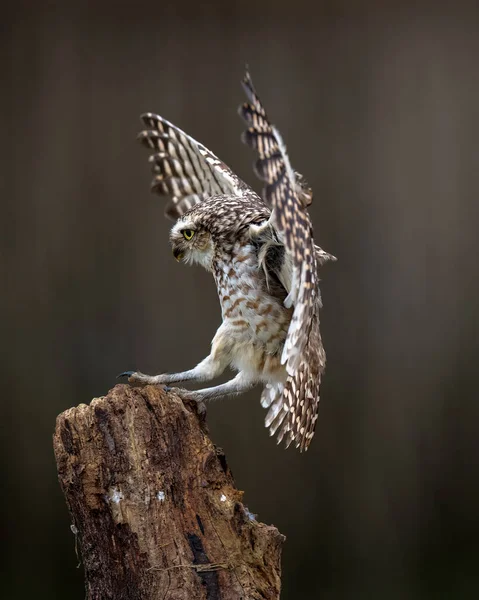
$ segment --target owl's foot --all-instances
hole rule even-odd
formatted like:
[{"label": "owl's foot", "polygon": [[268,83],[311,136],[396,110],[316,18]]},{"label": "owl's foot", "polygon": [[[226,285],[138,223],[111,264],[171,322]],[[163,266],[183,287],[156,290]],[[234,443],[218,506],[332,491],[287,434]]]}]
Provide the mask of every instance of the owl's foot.
[{"label": "owl's foot", "polygon": [[156,385],[160,384],[159,376],[152,376],[144,374],[140,372],[129,371],[125,371],[117,376],[117,379],[127,377],[129,383],[135,386]]},{"label": "owl's foot", "polygon": [[149,385],[160,385],[167,392],[172,391],[178,394],[182,400],[196,405],[198,414],[201,419],[204,419],[206,415],[206,406],[203,398],[203,394],[194,391],[176,387],[170,387],[161,383],[162,375],[152,376],[144,374],[140,372],[130,371],[125,371],[117,376],[117,379],[125,377],[128,378],[128,382],[133,386],[138,387]]},{"label": "owl's foot", "polygon": [[200,393],[182,388],[172,387],[174,388],[167,388],[178,394],[183,401],[196,405],[196,409],[199,416],[201,420],[205,420],[207,410],[206,409],[206,405],[203,399],[203,397]]}]

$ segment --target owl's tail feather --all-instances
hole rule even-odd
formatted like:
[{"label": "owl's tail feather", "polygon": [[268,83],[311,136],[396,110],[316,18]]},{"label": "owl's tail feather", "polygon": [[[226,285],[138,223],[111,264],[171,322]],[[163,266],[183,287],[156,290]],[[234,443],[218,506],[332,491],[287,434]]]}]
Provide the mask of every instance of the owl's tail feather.
[{"label": "owl's tail feather", "polygon": [[283,383],[268,384],[264,388],[261,398],[261,403],[264,408],[269,408],[268,412],[265,419],[265,425],[269,430],[271,436],[277,435],[277,444],[281,443],[286,434],[286,447],[288,447],[293,440],[290,430],[290,426],[288,416],[289,407],[284,403],[284,391],[285,387]]}]

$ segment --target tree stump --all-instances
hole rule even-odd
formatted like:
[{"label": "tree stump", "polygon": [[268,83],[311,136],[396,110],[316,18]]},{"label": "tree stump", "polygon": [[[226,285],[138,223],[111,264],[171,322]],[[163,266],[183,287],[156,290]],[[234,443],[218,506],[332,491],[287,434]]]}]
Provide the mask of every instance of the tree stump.
[{"label": "tree stump", "polygon": [[85,571],[87,598],[91,600],[187,600],[197,599],[220,600],[280,599],[280,559],[283,537],[275,527],[259,523],[241,502],[243,493],[236,489],[224,455],[209,439],[205,423],[198,415],[194,405],[185,404],[174,391],[166,392],[155,386],[133,388],[127,385],[117,385],[108,395],[62,413],[57,419],[54,443],[59,479],[72,519],[72,530],[76,535]]}]

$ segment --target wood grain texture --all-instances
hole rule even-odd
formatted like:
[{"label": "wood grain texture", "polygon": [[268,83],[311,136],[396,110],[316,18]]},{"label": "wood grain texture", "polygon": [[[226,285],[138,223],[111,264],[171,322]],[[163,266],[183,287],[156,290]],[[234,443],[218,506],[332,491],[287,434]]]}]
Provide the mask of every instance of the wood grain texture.
[{"label": "wood grain texture", "polygon": [[215,600],[279,599],[280,589],[280,554],[284,538],[275,527],[259,523],[242,503],[242,492],[237,490],[223,453],[209,439],[205,423],[199,417],[194,406],[186,404],[173,392],[167,393],[156,387],[135,388],[118,384],[106,396],[64,412],[57,419],[54,443],[59,479],[72,519],[72,528],[76,534],[85,572],[87,596],[90,600],[208,599]]}]

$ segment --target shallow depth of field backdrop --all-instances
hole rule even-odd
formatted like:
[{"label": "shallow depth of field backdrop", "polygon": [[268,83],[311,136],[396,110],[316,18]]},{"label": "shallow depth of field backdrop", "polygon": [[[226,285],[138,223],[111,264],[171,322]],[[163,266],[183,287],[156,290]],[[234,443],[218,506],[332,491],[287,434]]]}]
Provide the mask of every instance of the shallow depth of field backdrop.
[{"label": "shallow depth of field backdrop", "polygon": [[58,412],[106,393],[121,370],[138,368],[147,372],[183,370],[204,357],[221,318],[213,280],[204,270],[178,265],[170,254],[161,198],[150,195],[147,154],[135,140],[142,111],[158,111],[209,147],[259,190],[251,168],[253,154],[238,141],[243,126],[235,111],[243,98],[240,82],[246,62],[272,120],[284,134],[294,166],[304,173],[314,189],[313,219],[318,242],[340,260],[324,269],[322,328],[328,360],[316,437],[307,455],[277,447],[264,428],[258,391],[210,405],[208,418],[213,440],[223,448],[250,509],[287,536],[283,557],[283,600],[371,598],[473,598],[479,595],[479,416],[477,375],[479,356],[477,249],[479,173],[479,22],[471,4],[445,10],[419,4],[370,3],[362,11],[347,2],[188,3],[137,2],[68,2],[58,11],[45,2],[18,2],[2,11],[1,25],[1,168],[2,464],[4,471],[2,526],[2,598],[83,600],[83,571],[77,565],[67,511],[57,481],[50,439]]}]

